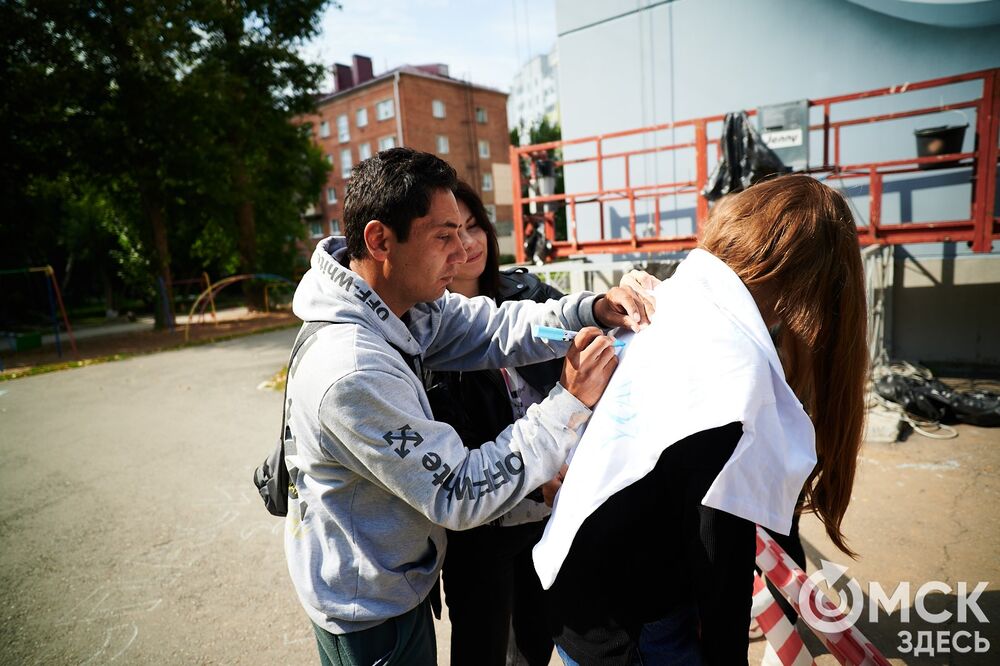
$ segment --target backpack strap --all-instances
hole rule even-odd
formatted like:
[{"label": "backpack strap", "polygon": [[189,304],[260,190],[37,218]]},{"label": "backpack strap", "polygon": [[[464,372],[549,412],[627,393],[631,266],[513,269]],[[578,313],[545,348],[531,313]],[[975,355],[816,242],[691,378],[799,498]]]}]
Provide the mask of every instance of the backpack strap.
[{"label": "backpack strap", "polygon": [[297,355],[306,342],[316,333],[320,330],[333,323],[328,321],[308,321],[303,323],[293,345],[288,362],[286,378],[282,404],[282,422],[279,436],[279,440],[283,443],[287,435],[287,397],[288,385],[294,362]]},{"label": "backpack strap", "polygon": [[396,345],[389,342],[390,346],[399,354],[404,362],[415,374],[419,381],[423,382],[423,368],[421,355],[412,355],[405,352]]},{"label": "backpack strap", "polygon": [[[333,323],[329,321],[308,321],[303,323],[293,345],[288,364],[288,375],[290,375],[297,355],[306,342],[318,331]],[[421,356],[408,354],[394,344],[389,343],[392,348],[400,355],[406,365],[411,369],[422,382],[423,365]],[[287,401],[288,381],[291,377],[286,377],[282,408],[282,422],[279,439],[283,442],[287,435]]]},{"label": "backpack strap", "polygon": [[[260,494],[269,513],[276,516],[283,517],[287,515],[288,494],[295,491],[290,482],[288,470],[285,461],[285,442],[290,434],[287,423],[288,376],[286,376],[282,405],[282,422],[277,445],[260,466],[254,470],[253,481]],[[318,321],[304,323],[293,345],[287,368],[288,375],[290,375],[297,355],[307,341],[318,331],[333,322]]]},{"label": "backpack strap", "polygon": [[296,355],[307,339],[320,330],[333,323],[329,321],[307,321],[302,325],[293,346],[288,364],[292,363]]}]

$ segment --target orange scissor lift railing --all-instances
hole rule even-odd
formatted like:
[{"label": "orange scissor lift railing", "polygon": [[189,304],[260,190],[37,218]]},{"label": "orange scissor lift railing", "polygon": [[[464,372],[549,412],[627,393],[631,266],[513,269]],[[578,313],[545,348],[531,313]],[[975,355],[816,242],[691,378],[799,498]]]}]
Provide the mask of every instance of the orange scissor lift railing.
[{"label": "orange scissor lift railing", "polygon": [[[823,174],[826,179],[868,178],[870,202],[868,225],[858,227],[861,245],[888,245],[950,241],[970,242],[973,252],[989,252],[994,239],[1000,239],[1000,221],[995,210],[1000,112],[1000,68],[807,101],[810,108],[822,108],[823,122],[809,127],[810,132],[822,132],[822,165],[809,167],[806,173]],[[557,203],[566,207],[568,240],[555,241],[555,213],[536,216],[544,220],[545,237],[553,243],[550,259],[597,253],[667,252],[695,248],[708,216],[708,201],[700,194],[708,180],[708,150],[719,149],[720,139],[709,138],[708,126],[724,121],[723,114],[583,138],[510,148],[513,188],[513,223],[518,263],[524,263],[525,204]],[[976,115],[974,151],[855,164],[841,164],[841,129],[964,109],[975,109]],[[918,172],[939,161],[973,168],[971,219],[881,225],[884,176]],[[595,148],[593,156],[555,161],[556,168],[590,163],[596,165],[596,188],[591,191],[523,197],[521,162],[526,160],[532,179],[536,174],[536,158],[548,157],[551,151],[590,144]],[[966,101],[835,121],[831,120],[831,109],[840,104],[973,81],[982,81],[981,96]],[[631,185],[630,157],[693,149],[695,153],[695,179],[653,184]],[[664,197],[696,195],[694,235],[661,236],[660,202]],[[605,153],[607,141],[687,127],[693,128],[694,140],[642,149]],[[629,237],[605,238],[605,203],[626,201],[629,208]],[[600,236],[595,239],[579,239],[577,231],[577,208],[595,204],[599,207]],[[650,199],[654,201],[653,236],[636,234],[636,202]],[[616,160],[624,160],[624,187],[605,187],[604,164]]]}]

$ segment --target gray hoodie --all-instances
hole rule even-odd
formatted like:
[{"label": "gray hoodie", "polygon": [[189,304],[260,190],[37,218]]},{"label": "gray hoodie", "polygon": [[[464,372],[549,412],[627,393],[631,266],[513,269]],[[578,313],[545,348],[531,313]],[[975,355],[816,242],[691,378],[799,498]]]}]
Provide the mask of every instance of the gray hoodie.
[{"label": "gray hoodie", "polygon": [[591,411],[560,385],[493,441],[470,451],[450,426],[434,421],[421,381],[395,349],[421,357],[425,367],[444,370],[465,370],[529,364],[564,355],[566,343],[544,344],[530,337],[532,323],[575,329],[594,324],[592,295],[581,294],[539,304],[532,301],[507,302],[498,308],[488,297],[471,299],[447,293],[435,302],[418,304],[402,320],[391,313],[362,278],[348,268],[343,238],[328,238],[320,243],[294,296],[294,313],[303,320],[335,322],[316,333],[299,352],[288,378],[288,421],[292,437],[286,447],[286,460],[293,486],[286,520],[285,547],[289,571],[301,602],[312,622],[335,634],[360,631],[407,612],[424,600],[437,579],[445,553],[445,529],[467,529],[487,522],[507,512],[527,494],[554,476],[577,441]]}]

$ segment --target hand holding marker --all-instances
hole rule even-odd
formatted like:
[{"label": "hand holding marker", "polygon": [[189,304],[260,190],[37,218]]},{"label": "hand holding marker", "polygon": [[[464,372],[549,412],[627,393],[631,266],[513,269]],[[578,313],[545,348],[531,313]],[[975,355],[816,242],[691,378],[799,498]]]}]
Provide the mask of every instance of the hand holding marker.
[{"label": "hand holding marker", "polygon": [[[574,339],[579,331],[571,331],[555,327],[551,327],[538,325],[532,325],[532,332],[533,337],[545,340],[564,341],[569,341]],[[617,350],[625,347],[626,343],[619,340],[614,340],[613,347]]]}]

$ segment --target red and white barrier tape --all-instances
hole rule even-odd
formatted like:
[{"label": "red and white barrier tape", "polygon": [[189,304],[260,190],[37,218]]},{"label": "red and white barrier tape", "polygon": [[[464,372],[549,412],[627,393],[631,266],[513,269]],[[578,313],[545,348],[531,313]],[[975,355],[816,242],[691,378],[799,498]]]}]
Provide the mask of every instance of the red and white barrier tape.
[{"label": "red and white barrier tape", "polygon": [[782,666],[816,666],[813,658],[804,644],[802,638],[776,601],[762,578],[756,573],[754,579],[754,590],[751,613],[759,626]]},{"label": "red and white barrier tape", "polygon": [[[889,662],[855,626],[845,621],[844,615],[808,577],[766,531],[758,526],[756,563],[768,580],[778,588],[795,610],[801,615],[799,600],[802,589],[806,587],[811,617],[822,618],[832,625],[842,624],[832,631],[824,631],[806,622],[812,631],[841,664],[852,666],[890,666]],[[772,641],[772,645],[779,654],[784,644],[776,645]],[[782,664],[786,666],[800,662],[782,660]],[[798,654],[789,647],[789,655],[794,656]],[[755,580],[755,598],[757,589]],[[823,605],[821,610],[817,604]]]}]

